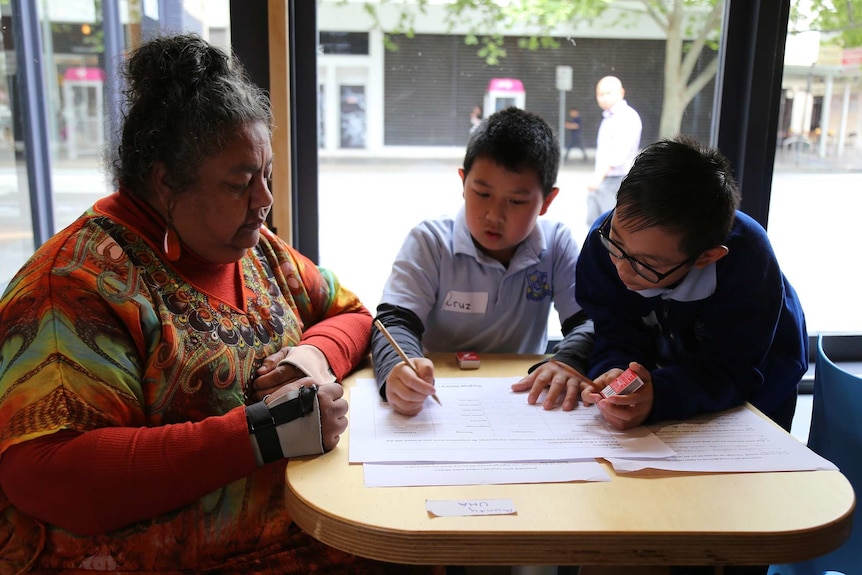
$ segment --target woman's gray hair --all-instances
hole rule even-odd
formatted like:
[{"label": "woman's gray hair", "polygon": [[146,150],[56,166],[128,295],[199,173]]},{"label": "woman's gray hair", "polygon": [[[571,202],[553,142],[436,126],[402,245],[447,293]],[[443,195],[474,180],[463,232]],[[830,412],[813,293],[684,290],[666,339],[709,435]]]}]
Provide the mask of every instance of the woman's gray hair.
[{"label": "woman's gray hair", "polygon": [[178,191],[183,191],[194,185],[197,179],[197,170],[205,159],[222,151],[238,128],[247,124],[261,122],[272,131],[272,114],[269,101],[265,93],[251,82],[238,59],[211,45],[195,34],[185,34],[155,38],[136,49],[126,63],[122,73],[125,80],[121,140],[111,167],[116,184],[141,197],[149,193],[148,178],[154,165],[159,162],[165,166],[169,185]]}]

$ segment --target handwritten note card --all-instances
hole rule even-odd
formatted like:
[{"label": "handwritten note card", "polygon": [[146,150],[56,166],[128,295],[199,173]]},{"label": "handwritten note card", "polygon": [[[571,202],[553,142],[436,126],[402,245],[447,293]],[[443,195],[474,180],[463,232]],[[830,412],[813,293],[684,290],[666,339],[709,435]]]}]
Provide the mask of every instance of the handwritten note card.
[{"label": "handwritten note card", "polygon": [[512,501],[508,499],[484,499],[482,500],[426,500],[426,510],[434,516],[443,517],[463,516],[504,515],[516,514],[517,512]]}]

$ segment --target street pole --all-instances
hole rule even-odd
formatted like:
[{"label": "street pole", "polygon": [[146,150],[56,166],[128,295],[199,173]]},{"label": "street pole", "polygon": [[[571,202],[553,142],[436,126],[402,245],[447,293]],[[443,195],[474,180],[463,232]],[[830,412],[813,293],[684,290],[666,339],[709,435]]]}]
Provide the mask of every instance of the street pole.
[{"label": "street pole", "polygon": [[556,66],[556,87],[559,92],[559,126],[558,124],[559,143],[561,150],[561,154],[565,153],[566,146],[565,142],[566,136],[565,128],[566,114],[566,92],[572,89],[572,66]]},{"label": "street pole", "polygon": [[565,141],[566,135],[565,131],[566,111],[566,90],[559,90],[559,126],[558,130],[559,136],[559,142],[561,150],[561,153],[565,153],[566,145]]}]

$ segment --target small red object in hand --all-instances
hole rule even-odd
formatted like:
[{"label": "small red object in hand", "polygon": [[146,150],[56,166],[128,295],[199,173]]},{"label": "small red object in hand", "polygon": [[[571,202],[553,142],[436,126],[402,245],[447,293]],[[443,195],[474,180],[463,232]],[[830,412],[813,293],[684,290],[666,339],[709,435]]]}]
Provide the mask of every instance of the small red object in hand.
[{"label": "small red object in hand", "polygon": [[632,393],[641,387],[644,382],[630,369],[628,369],[615,379],[600,392],[602,396],[607,397],[614,395],[624,395]]}]

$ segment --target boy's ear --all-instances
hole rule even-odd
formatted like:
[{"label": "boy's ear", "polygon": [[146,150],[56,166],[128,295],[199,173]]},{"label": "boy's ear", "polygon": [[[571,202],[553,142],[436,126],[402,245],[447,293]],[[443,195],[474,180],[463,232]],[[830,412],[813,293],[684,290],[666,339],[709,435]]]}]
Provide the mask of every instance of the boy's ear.
[{"label": "boy's ear", "polygon": [[458,173],[462,181],[462,184],[465,184],[466,174],[463,167],[459,168],[458,169]]},{"label": "boy's ear", "polygon": [[544,200],[542,206],[541,210],[539,215],[544,215],[559,192],[559,188],[554,187],[548,195]]},{"label": "boy's ear", "polygon": [[723,245],[718,245],[703,252],[694,263],[695,267],[702,268],[721,259],[729,253],[729,251],[727,247]]}]

